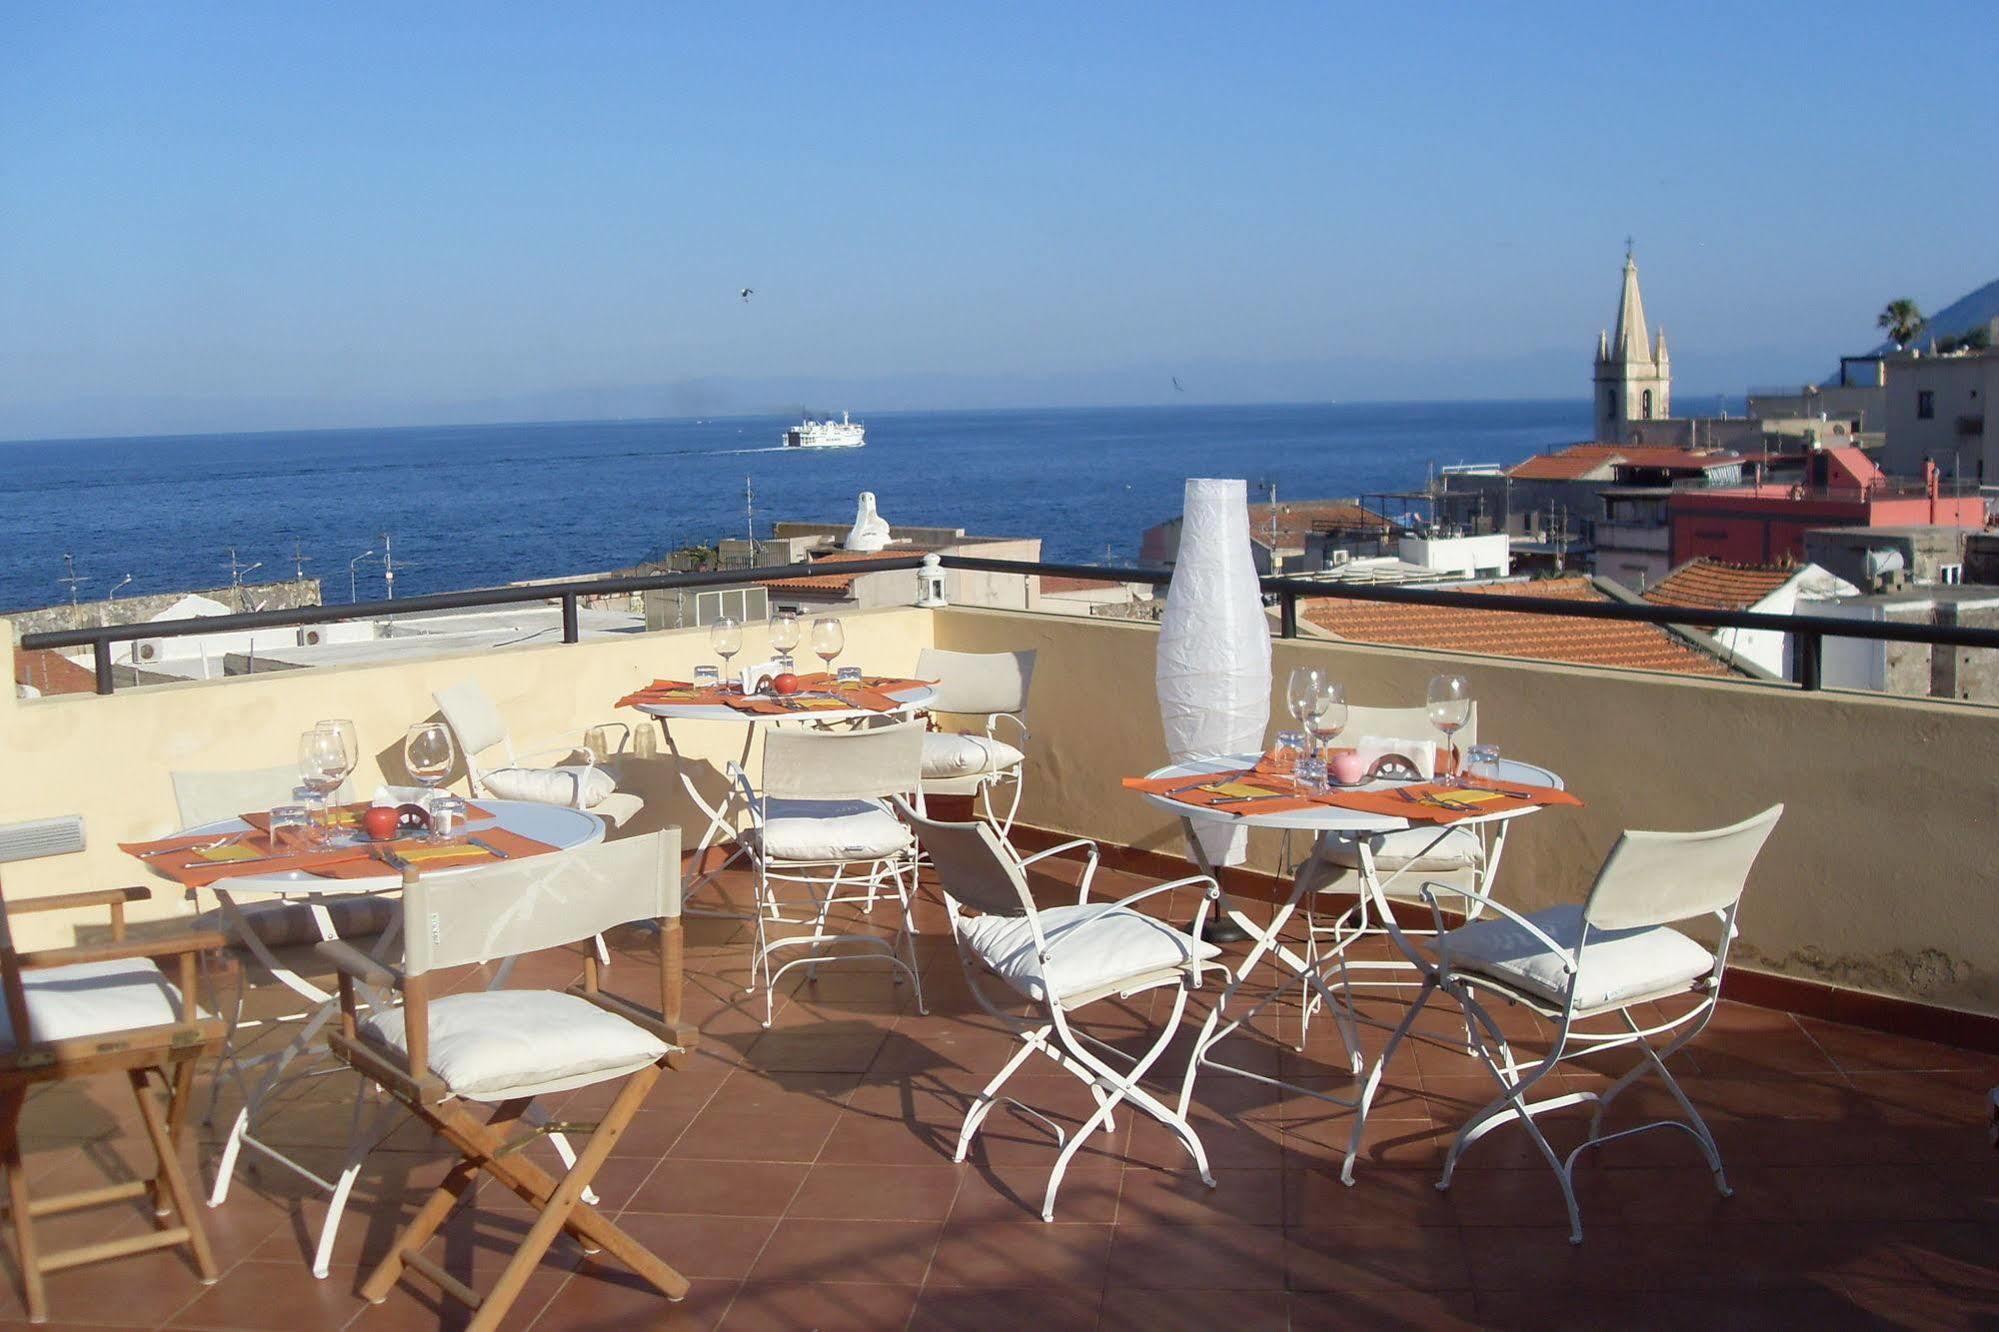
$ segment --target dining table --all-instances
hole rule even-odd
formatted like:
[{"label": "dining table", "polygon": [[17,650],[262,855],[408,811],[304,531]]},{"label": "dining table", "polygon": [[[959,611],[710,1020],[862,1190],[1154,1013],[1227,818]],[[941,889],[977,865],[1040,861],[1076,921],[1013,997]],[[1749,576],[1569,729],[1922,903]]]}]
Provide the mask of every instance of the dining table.
[{"label": "dining table", "polygon": [[[1211,1007],[1187,1060],[1178,1112],[1186,1114],[1200,1069],[1211,1068],[1356,1111],[1356,1121],[1341,1178],[1349,1185],[1365,1115],[1381,1076],[1379,1062],[1369,1071],[1357,1034],[1357,1019],[1342,983],[1337,993],[1324,973],[1286,943],[1283,932],[1309,892],[1336,870],[1330,858],[1335,848],[1350,848],[1360,881],[1391,941],[1420,972],[1433,964],[1397,924],[1387,893],[1408,868],[1379,873],[1374,856],[1386,835],[1422,829],[1435,835],[1402,859],[1415,864],[1458,828],[1475,828],[1489,838],[1476,890],[1488,894],[1512,823],[1551,806],[1580,804],[1551,769],[1513,759],[1500,760],[1488,783],[1448,787],[1432,779],[1380,780],[1304,793],[1286,778],[1259,774],[1260,755],[1239,755],[1164,766],[1124,784],[1152,806],[1179,819],[1200,872],[1214,877],[1217,872],[1194,829],[1198,821],[1303,833],[1311,845],[1269,918],[1260,922],[1231,901],[1225,909],[1251,945]],[[1333,1017],[1344,1042],[1352,1074],[1365,1080],[1352,1096],[1294,1083],[1215,1058],[1215,1047],[1247,1026],[1264,1007],[1296,984],[1305,987]],[[1278,984],[1261,991],[1250,988],[1252,975],[1267,962],[1283,974]]]}]

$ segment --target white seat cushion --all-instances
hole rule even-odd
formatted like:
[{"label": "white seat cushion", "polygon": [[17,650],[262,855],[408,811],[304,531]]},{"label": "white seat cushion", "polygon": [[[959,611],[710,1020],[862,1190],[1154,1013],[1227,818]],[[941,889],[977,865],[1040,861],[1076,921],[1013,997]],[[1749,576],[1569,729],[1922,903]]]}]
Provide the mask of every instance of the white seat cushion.
[{"label": "white seat cushion", "polygon": [[575,764],[546,768],[518,767],[493,770],[480,775],[482,784],[494,798],[576,807],[579,781],[581,785],[581,808],[592,809],[616,791],[615,778],[604,769],[588,765]]},{"label": "white seat cushion", "polygon": [[[1581,955],[1576,993],[1577,1010],[1591,1010],[1686,987],[1714,970],[1714,956],[1702,945],[1668,926],[1653,926],[1611,931],[1595,930]],[[1515,922],[1501,917],[1468,924],[1443,936],[1454,966],[1460,971],[1489,975],[1558,1007],[1565,1002],[1568,979],[1560,961]],[[1573,950],[1583,931],[1582,906],[1565,904],[1529,914],[1527,918],[1565,948]]]},{"label": "white seat cushion", "polygon": [[924,779],[947,779],[980,776],[1001,772],[1021,764],[1025,760],[1022,751],[1001,741],[980,735],[943,732],[927,732],[923,738],[921,774]]},{"label": "white seat cushion", "polygon": [[[1437,829],[1420,827],[1384,834],[1373,856],[1377,871],[1385,874],[1400,870],[1441,873],[1478,868],[1484,864],[1484,848],[1476,832],[1469,827],[1452,827],[1437,841]],[[1350,841],[1330,844],[1324,857],[1330,863],[1352,869],[1360,868],[1359,852]]]},{"label": "white seat cushion", "polygon": [[[32,1042],[50,1042],[124,1030],[177,1023],[179,993],[153,961],[142,958],[88,963],[23,971],[22,978]],[[10,1048],[17,1044],[4,1003],[0,1005],[0,1041]]]},{"label": "white seat cushion", "polygon": [[641,797],[627,792],[615,791],[590,807],[590,812],[609,821],[614,827],[621,827],[645,808]]},{"label": "white seat cushion", "polygon": [[910,848],[912,831],[877,800],[830,801],[772,799],[767,802],[764,829],[749,829],[744,836],[765,854],[776,860],[813,863],[857,862],[892,857]]},{"label": "white seat cushion", "polygon": [[[644,1029],[573,994],[547,990],[497,990],[447,995],[429,1004],[430,1067],[454,1094],[473,1100],[498,1101],[541,1095],[623,1076],[661,1058],[669,1047]],[[361,1028],[370,1036],[405,1054],[403,1013],[399,1007],[370,1017]]]},{"label": "white seat cushion", "polygon": [[1027,916],[984,915],[958,921],[959,934],[982,961],[1011,986],[1034,1000],[1045,1001],[1050,980],[1058,998],[1079,995],[1217,956],[1219,949],[1165,923],[1109,902],[1049,908],[1038,912],[1043,934],[1051,949],[1050,974],[1045,981]]}]

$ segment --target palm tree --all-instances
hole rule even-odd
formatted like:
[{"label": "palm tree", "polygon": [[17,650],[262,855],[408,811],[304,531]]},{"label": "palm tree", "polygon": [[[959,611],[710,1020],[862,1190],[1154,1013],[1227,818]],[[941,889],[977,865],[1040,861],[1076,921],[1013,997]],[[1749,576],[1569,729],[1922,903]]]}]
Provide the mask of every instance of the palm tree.
[{"label": "palm tree", "polygon": [[1887,331],[1889,336],[1898,346],[1905,345],[1914,339],[1924,325],[1925,319],[1915,302],[1905,298],[1890,301],[1877,318],[1877,326]]}]

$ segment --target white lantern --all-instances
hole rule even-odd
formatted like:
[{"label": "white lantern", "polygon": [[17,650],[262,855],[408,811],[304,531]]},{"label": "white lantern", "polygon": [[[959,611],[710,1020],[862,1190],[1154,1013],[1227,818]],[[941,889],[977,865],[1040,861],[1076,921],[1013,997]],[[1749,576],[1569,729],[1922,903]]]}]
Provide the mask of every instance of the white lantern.
[{"label": "white lantern", "polygon": [[[1250,542],[1246,484],[1243,480],[1189,479],[1186,484],[1179,548],[1157,645],[1156,686],[1167,750],[1174,762],[1194,763],[1260,751],[1269,719],[1272,647]],[[1211,865],[1238,864],[1245,856],[1246,829],[1203,820],[1194,825]]]}]

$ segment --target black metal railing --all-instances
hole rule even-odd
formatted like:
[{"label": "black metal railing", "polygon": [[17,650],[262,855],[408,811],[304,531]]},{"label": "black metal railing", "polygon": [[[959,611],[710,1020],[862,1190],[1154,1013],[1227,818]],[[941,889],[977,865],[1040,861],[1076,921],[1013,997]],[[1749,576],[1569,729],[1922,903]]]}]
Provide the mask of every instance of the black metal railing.
[{"label": "black metal railing", "polygon": [[[1277,604],[1279,638],[1298,637],[1299,601],[1315,597],[1702,628],[1776,631],[1792,637],[1794,675],[1805,690],[1821,687],[1824,639],[1832,637],[1977,649],[1999,649],[1999,630],[1616,602],[1588,602],[1523,595],[1497,598],[1488,593],[1404,585],[1365,585],[1276,576],[1260,579],[1264,595]],[[425,612],[553,602],[561,606],[562,642],[575,643],[580,637],[580,609],[584,599],[657,590],[766,584],[828,573],[827,566],[806,563],[755,569],[581,579],[430,594],[385,601],[302,607],[219,616],[29,633],[19,639],[22,649],[92,648],[97,693],[114,692],[112,648],[122,642],[395,617]],[[1124,567],[997,559],[947,554],[940,557],[942,568],[964,571],[1085,578],[1157,586],[1169,585],[1173,571],[1163,567]],[[922,556],[903,555],[841,562],[834,568],[841,576],[921,569]]]}]

